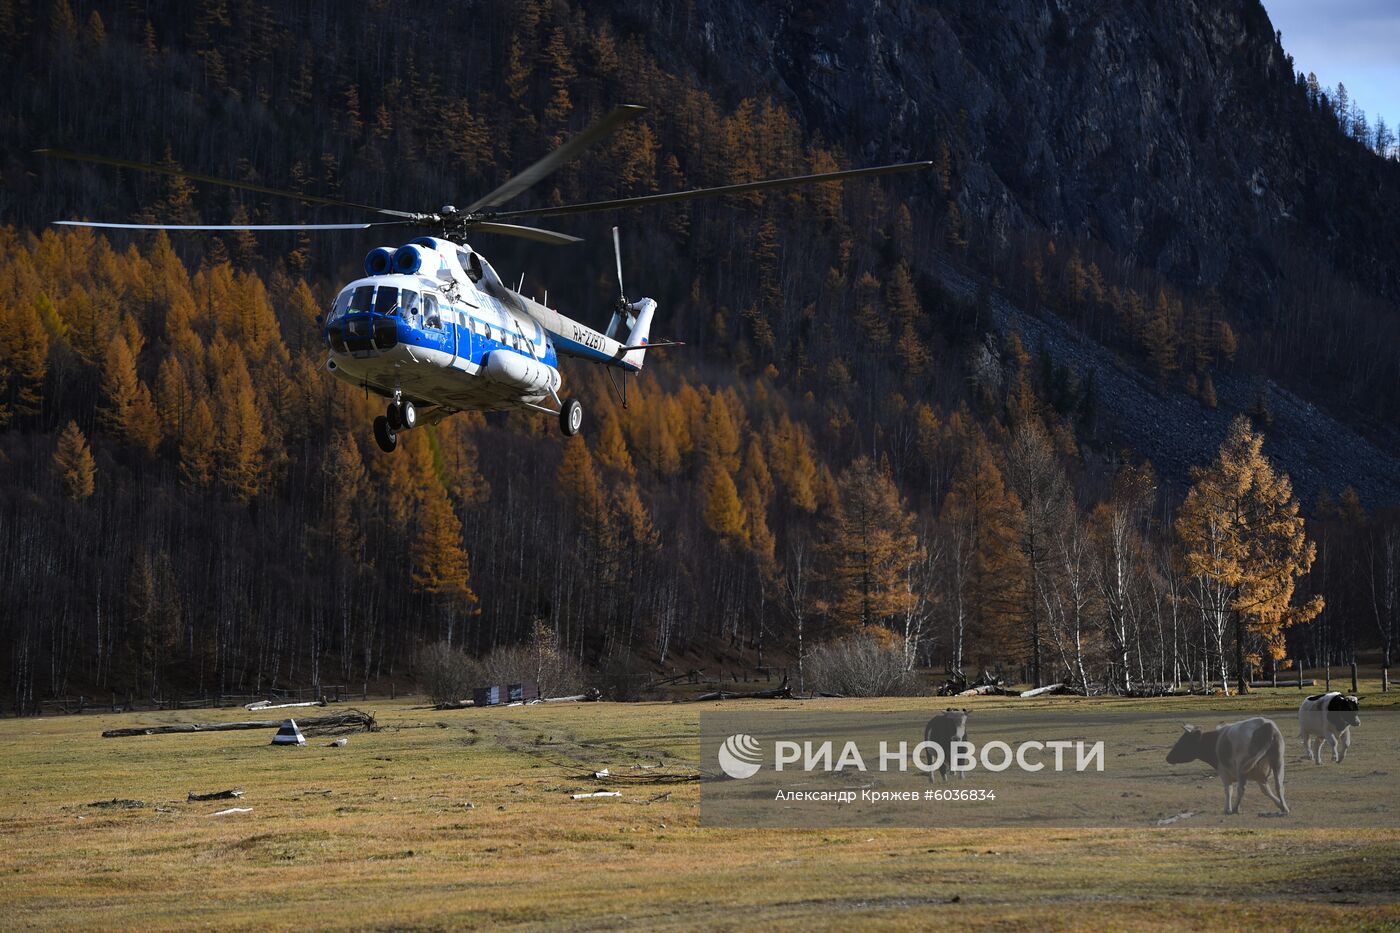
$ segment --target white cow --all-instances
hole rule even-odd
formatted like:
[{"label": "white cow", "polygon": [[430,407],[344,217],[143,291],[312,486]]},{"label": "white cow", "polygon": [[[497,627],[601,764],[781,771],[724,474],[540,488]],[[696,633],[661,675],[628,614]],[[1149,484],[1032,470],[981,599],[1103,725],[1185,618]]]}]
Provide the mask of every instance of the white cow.
[{"label": "white cow", "polygon": [[1321,764],[1321,756],[1324,745],[1331,742],[1334,761],[1339,763],[1343,761],[1350,744],[1350,727],[1359,726],[1359,701],[1357,697],[1334,691],[1318,695],[1309,696],[1301,703],[1299,712],[1300,740],[1304,742],[1309,757],[1317,764]]},{"label": "white cow", "polygon": [[1254,717],[1204,732],[1194,725],[1184,725],[1184,733],[1167,755],[1167,763],[1178,764],[1200,759],[1215,768],[1224,785],[1226,814],[1237,814],[1247,780],[1254,780],[1285,816],[1289,811],[1284,796],[1284,738],[1274,721],[1261,717]]}]

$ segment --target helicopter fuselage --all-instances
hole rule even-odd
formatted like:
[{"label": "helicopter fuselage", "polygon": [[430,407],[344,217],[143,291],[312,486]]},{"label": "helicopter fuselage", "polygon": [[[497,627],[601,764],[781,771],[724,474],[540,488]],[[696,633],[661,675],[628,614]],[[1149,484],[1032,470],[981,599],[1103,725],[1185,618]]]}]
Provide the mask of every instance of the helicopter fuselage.
[{"label": "helicopter fuselage", "polygon": [[[365,259],[365,276],[343,287],[329,313],[320,322],[322,338],[330,352],[325,367],[339,379],[392,400],[383,418],[376,420],[376,439],[386,452],[395,448],[397,431],[414,427],[421,412],[432,422],[463,410],[492,411],[526,408],[557,414],[565,434],[576,433],[583,417],[579,401],[560,397],[559,355],[573,356],[635,372],[642,369],[655,302],[650,299],[620,305],[605,335],[506,287],[489,263],[467,245],[424,236],[394,251],[384,246],[371,251]],[[612,335],[623,326],[630,328],[626,345]]]},{"label": "helicopter fuselage", "polygon": [[339,379],[390,398],[397,392],[418,404],[453,410],[502,410],[538,404],[553,396],[561,382],[554,342],[538,323],[514,316],[500,300],[472,289],[457,288],[448,293],[427,277],[391,274],[361,278],[346,286],[322,329],[330,352],[326,367]]}]

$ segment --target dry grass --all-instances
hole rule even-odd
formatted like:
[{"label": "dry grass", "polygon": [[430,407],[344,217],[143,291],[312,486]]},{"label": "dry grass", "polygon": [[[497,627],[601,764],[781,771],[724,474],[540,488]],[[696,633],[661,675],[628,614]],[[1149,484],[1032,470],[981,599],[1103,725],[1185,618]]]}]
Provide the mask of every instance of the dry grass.
[{"label": "dry grass", "polygon": [[[707,928],[924,927],[939,921],[970,928],[1024,926],[1074,929],[1384,928],[1400,926],[1400,830],[1371,827],[1320,831],[1255,820],[1224,827],[1063,830],[701,830],[697,784],[626,787],[622,799],[573,801],[568,794],[597,786],[575,776],[587,769],[663,760],[677,772],[695,766],[697,704],[568,705],[438,713],[401,702],[368,704],[387,729],[351,737],[347,747],[272,748],[261,731],[101,739],[102,728],[174,720],[177,715],[89,716],[0,721],[0,772],[6,792],[1,806],[0,897],[6,927],[189,929],[194,928],[453,928],[468,926]],[[252,813],[212,817],[231,802],[185,803],[186,792],[241,787]],[[940,700],[840,701],[839,709],[925,710]],[[1292,691],[1225,702],[1249,710],[1297,708]],[[141,801],[130,809],[89,806],[112,797]],[[1191,700],[1136,701],[1149,708],[1191,707]],[[184,716],[239,718],[237,710]],[[1045,708],[1086,702],[1055,698]],[[1018,702],[988,697],[986,707]]]}]

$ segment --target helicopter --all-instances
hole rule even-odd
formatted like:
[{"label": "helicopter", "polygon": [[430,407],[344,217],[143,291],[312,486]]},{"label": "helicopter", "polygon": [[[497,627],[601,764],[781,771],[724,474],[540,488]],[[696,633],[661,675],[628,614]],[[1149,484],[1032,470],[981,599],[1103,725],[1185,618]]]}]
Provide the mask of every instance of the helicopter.
[{"label": "helicopter", "polygon": [[638,105],[619,106],[516,175],[462,209],[449,204],[433,212],[402,211],[188,172],[168,166],[53,149],[34,150],[39,155],[156,173],[310,203],[370,212],[395,219],[354,223],[225,225],[54,221],[59,225],[128,230],[203,231],[336,231],[404,227],[432,230],[398,247],[377,246],[366,255],[363,276],[341,287],[330,309],[316,320],[328,354],[324,367],[336,378],[387,400],[386,412],[373,420],[375,442],[386,454],[395,451],[400,433],[463,411],[531,410],[557,417],[563,435],[576,435],[583,424],[583,407],[577,397],[561,395],[560,357],[571,357],[621,370],[624,404],[628,376],[641,372],[647,351],[684,345],[678,341],[649,339],[658,303],[649,297],[629,302],[624,290],[619,229],[611,231],[619,292],[609,324],[600,332],[549,307],[507,285],[488,261],[465,240],[470,232],[506,235],[560,247],[581,242],[579,237],[512,221],[530,218],[566,216],[925,169],[933,162],[910,162],[599,201],[504,211],[501,207],[646,110]]}]

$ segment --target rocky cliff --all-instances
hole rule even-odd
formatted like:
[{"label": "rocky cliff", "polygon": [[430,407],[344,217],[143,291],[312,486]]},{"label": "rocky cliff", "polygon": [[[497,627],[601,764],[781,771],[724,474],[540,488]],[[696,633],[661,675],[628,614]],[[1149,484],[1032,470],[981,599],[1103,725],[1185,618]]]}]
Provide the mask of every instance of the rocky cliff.
[{"label": "rocky cliff", "polygon": [[1400,165],[1371,157],[1312,109],[1258,0],[1099,3],[1032,0],[955,0],[936,4],[860,2],[742,4],[726,0],[696,0],[682,16],[659,5],[623,1],[616,20],[645,32],[656,55],[740,96],[772,92],[802,114],[807,126],[866,160],[932,156],[936,140],[952,140],[962,210],[1007,238],[1028,224],[1103,241],[1128,261],[1152,267],[1184,282],[1225,285],[1230,293],[1265,309],[1280,271],[1274,241],[1295,240],[1393,300],[1400,292]]}]

